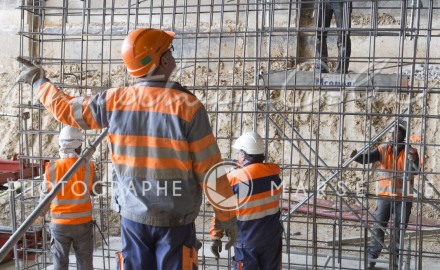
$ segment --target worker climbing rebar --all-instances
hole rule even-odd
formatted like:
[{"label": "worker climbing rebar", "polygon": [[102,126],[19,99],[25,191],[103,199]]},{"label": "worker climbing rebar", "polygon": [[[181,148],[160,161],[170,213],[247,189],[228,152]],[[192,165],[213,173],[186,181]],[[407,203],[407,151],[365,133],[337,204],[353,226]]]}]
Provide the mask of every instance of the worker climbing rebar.
[{"label": "worker climbing rebar", "polygon": [[[396,270],[398,263],[399,232],[400,228],[406,229],[410,217],[412,206],[412,201],[405,202],[405,211],[404,224],[401,224],[402,214],[402,195],[411,198],[412,194],[411,190],[414,186],[414,175],[418,174],[419,162],[419,156],[417,150],[408,145],[406,150],[405,145],[406,129],[404,125],[399,124],[396,129],[390,130],[389,143],[380,145],[369,153],[360,155],[353,160],[359,163],[364,164],[379,162],[379,179],[376,191],[379,196],[374,214],[375,220],[373,231],[374,235],[371,239],[368,249],[368,259],[369,269],[374,269],[377,259],[381,252],[384,239],[384,231],[387,227],[390,218],[394,212],[394,219],[392,231],[394,236],[394,242],[390,246],[391,261]],[[402,194],[404,167],[405,158],[418,169],[416,171],[410,166],[412,172],[408,174],[407,180],[410,186],[408,194]],[[357,154],[357,150],[353,150],[350,156],[352,158]],[[408,154],[406,158],[405,154],[405,150]]]},{"label": "worker climbing rebar", "polygon": [[[280,170],[278,165],[271,163],[264,163],[265,158],[264,151],[264,143],[260,135],[254,132],[250,132],[244,134],[237,139],[233,146],[237,151],[239,168],[227,174],[229,182],[233,189],[237,199],[237,203],[245,197],[247,198],[242,204],[238,205],[236,210],[238,226],[238,231],[237,240],[235,244],[234,269],[252,270],[257,269],[281,269],[281,254],[282,244],[281,235],[283,230],[280,220],[280,198],[282,191],[282,182],[279,176]],[[212,240],[211,249],[216,258],[219,258],[222,247],[223,230],[217,229],[215,216],[212,220],[210,232]]]},{"label": "worker climbing rebar", "polygon": [[[118,269],[198,269],[194,220],[198,215],[202,200],[202,189],[205,174],[216,164],[221,161],[220,151],[212,133],[207,113],[201,102],[190,92],[178,83],[169,81],[171,75],[176,66],[175,60],[172,54],[174,33],[157,29],[143,28],[130,32],[122,44],[122,57],[130,75],[139,80],[134,86],[110,89],[91,97],[72,97],[65,94],[47,79],[42,67],[32,66],[21,72],[19,79],[31,85],[42,103],[58,121],[85,129],[99,129],[108,127],[108,138],[112,161],[115,171],[112,184],[112,209],[121,214],[121,223],[122,252],[117,254]],[[228,234],[232,245],[237,227],[234,211],[215,210],[218,228],[224,229]],[[233,196],[232,190],[225,176],[219,178],[217,192],[227,198]]]}]

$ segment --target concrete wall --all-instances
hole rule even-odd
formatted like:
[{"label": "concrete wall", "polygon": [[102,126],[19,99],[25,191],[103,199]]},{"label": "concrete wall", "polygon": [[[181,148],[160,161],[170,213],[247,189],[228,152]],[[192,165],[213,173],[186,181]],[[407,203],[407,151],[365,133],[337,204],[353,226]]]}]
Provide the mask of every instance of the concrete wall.
[{"label": "concrete wall", "polygon": [[0,49],[0,73],[9,73],[12,67],[19,66],[14,63],[14,59],[19,53],[19,37],[17,34],[20,28],[20,22],[21,12],[17,8],[17,1],[13,0],[3,0],[0,3],[0,43],[2,46]]},{"label": "concrete wall", "polygon": [[[0,113],[8,113],[17,114],[18,110],[12,107],[18,104],[18,87],[13,87],[15,82],[15,78],[18,74],[18,63],[14,60],[19,54],[19,39],[18,32],[20,28],[20,22],[21,12],[17,8],[17,1],[13,0],[0,0],[0,45],[1,43],[0,53]],[[2,138],[0,141],[0,158],[10,158],[12,154],[18,152],[18,144],[19,140],[18,133],[18,119],[13,117],[0,116],[0,131],[2,134]]]}]

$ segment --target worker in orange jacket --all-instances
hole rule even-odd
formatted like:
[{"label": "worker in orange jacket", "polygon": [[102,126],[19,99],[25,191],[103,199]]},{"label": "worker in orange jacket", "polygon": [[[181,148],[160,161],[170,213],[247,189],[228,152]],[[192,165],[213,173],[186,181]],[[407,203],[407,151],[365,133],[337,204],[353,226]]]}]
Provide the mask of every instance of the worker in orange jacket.
[{"label": "worker in orange jacket", "polygon": [[[414,186],[414,176],[419,170],[419,158],[417,150],[408,145],[407,150],[409,156],[405,156],[405,146],[406,128],[400,123],[396,129],[391,130],[389,138],[389,143],[380,145],[368,154],[360,155],[353,161],[364,164],[379,162],[379,175],[380,179],[376,191],[379,196],[374,216],[375,222],[373,231],[374,235],[371,239],[368,249],[368,257],[369,269],[374,269],[376,264],[376,260],[379,256],[382,249],[381,241],[384,244],[384,231],[387,226],[392,213],[394,213],[394,226],[393,231],[395,231],[394,237],[395,241],[390,246],[395,246],[395,248],[390,250],[390,254],[398,255],[399,239],[399,229],[401,225],[402,196],[404,165],[405,159],[408,159],[408,170],[413,172],[409,173],[407,178],[408,182],[408,193],[404,196],[409,200],[405,202],[405,222],[402,226],[406,229],[410,217],[412,206],[412,190]],[[397,266],[398,257],[393,255],[393,264]],[[357,149],[351,152],[351,158],[357,154]]]},{"label": "worker in orange jacket", "polygon": [[[54,270],[67,270],[69,266],[69,255],[71,244],[75,251],[77,269],[84,270],[93,270],[93,242],[92,219],[92,205],[90,197],[94,191],[98,192],[94,179],[94,169],[95,165],[92,161],[81,167],[63,187],[59,193],[50,204],[50,210],[51,218],[50,229],[52,237],[51,246],[53,257]],[[59,148],[60,159],[46,164],[45,176],[41,186],[41,199],[51,190],[74,164],[77,160],[80,153],[83,139],[83,135],[79,129],[69,126],[65,126],[61,131],[59,137]]]},{"label": "worker in orange jacket", "polygon": [[[238,235],[234,248],[235,253],[234,260],[234,269],[241,270],[272,270],[281,269],[281,260],[282,244],[281,235],[283,230],[280,220],[280,210],[279,206],[282,189],[282,182],[279,176],[280,170],[278,165],[271,163],[265,163],[264,144],[261,136],[254,132],[244,134],[237,139],[233,146],[238,152],[238,169],[227,174],[229,182],[233,189],[236,196],[237,204]],[[211,250],[215,257],[219,258],[222,247],[223,230],[217,229],[215,225],[216,220],[214,216],[210,232],[212,240]]]},{"label": "worker in orange jacket", "polygon": [[[95,129],[108,128],[108,140],[115,172],[112,184],[112,208],[122,216],[121,223],[122,252],[117,254],[118,269],[176,269],[196,269],[198,265],[194,222],[200,211],[205,176],[213,166],[221,161],[221,155],[211,129],[207,112],[199,99],[180,84],[169,80],[176,65],[172,52],[174,48],[172,44],[175,33],[151,28],[140,28],[129,33],[122,45],[122,57],[130,75],[138,80],[134,86],[109,89],[91,97],[72,97],[65,94],[47,79],[42,68],[34,66],[21,72],[19,79],[31,85],[42,103],[55,118],[61,122],[85,129]],[[235,242],[237,226],[234,212],[215,208],[218,227],[227,231],[231,242]],[[216,192],[227,198],[234,195],[225,175],[218,180]]]}]

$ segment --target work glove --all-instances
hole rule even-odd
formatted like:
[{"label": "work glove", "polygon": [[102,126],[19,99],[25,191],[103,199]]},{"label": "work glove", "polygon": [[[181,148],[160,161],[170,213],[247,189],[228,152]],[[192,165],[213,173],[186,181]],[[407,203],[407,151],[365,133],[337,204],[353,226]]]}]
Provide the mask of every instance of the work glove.
[{"label": "work glove", "polygon": [[353,150],[351,154],[350,153],[350,158],[352,158],[357,154],[357,150],[355,150],[357,149]]},{"label": "work glove", "polygon": [[229,226],[224,228],[225,233],[229,240],[226,244],[225,247],[226,250],[228,250],[235,244],[237,236],[238,227],[236,223],[236,221]]},{"label": "work glove", "polygon": [[46,78],[44,69],[40,66],[33,65],[31,66],[24,66],[21,70],[19,75],[17,79],[17,82],[23,82],[31,85],[32,87],[34,82],[40,79]]},{"label": "work glove", "polygon": [[236,241],[238,228],[236,218],[234,218],[230,220],[225,222],[217,222],[217,226],[224,231],[226,235],[229,239],[225,246],[225,249],[228,250],[234,245]]},{"label": "work glove", "polygon": [[202,242],[198,239],[196,239],[195,243],[195,247],[198,251],[202,246]]},{"label": "work glove", "polygon": [[[238,230],[237,221],[235,217],[225,222],[221,222],[216,219],[214,227],[217,229],[221,229],[226,235],[229,239],[225,246],[225,249],[228,250],[235,244]],[[214,255],[218,258],[219,254],[220,253],[222,249],[222,245],[221,240],[213,240],[213,244],[211,245],[211,249]]]},{"label": "work glove", "polygon": [[211,250],[214,256],[218,259],[220,257],[220,253],[222,250],[222,241],[220,240],[213,240],[212,244],[211,245]]}]

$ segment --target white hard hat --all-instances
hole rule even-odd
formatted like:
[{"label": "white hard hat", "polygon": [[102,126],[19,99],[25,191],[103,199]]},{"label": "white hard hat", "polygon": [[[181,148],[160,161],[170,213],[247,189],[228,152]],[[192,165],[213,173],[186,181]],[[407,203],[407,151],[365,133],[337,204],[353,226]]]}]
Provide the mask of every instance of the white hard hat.
[{"label": "white hard hat", "polygon": [[238,150],[242,150],[247,153],[247,154],[252,155],[264,154],[265,150],[263,141],[260,135],[255,132],[249,132],[242,135],[237,139],[232,147]]},{"label": "white hard hat", "polygon": [[71,126],[67,126],[63,127],[59,135],[58,141],[64,141],[77,140],[82,141],[83,139],[83,135],[80,129],[75,128]]}]

